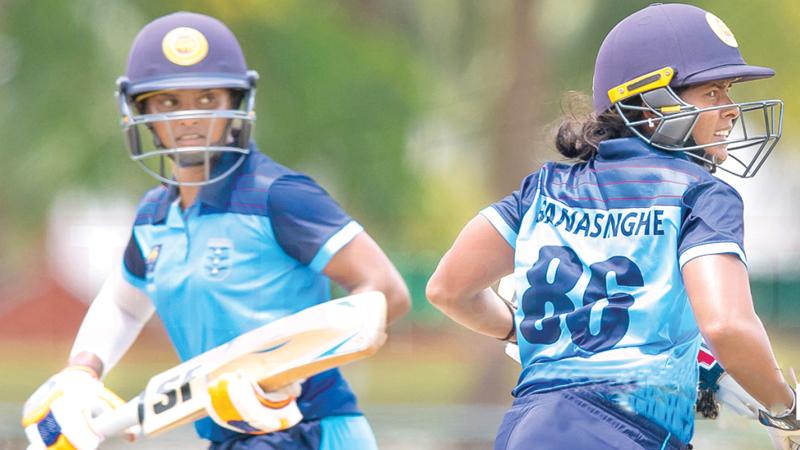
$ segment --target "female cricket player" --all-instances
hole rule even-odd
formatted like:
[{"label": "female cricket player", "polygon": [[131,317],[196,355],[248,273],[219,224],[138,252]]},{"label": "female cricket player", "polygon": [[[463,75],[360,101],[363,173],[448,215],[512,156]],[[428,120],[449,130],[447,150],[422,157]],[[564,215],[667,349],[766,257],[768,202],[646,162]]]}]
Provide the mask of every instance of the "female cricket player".
[{"label": "female cricket player", "polygon": [[[682,4],[654,4],[625,18],[612,29],[599,48],[593,78],[593,114],[564,120],[556,135],[556,149],[573,164],[550,162],[524,179],[519,190],[487,208],[467,224],[443,258],[426,287],[429,300],[452,319],[479,333],[519,343],[522,371],[513,393],[515,399],[496,436],[494,449],[686,449],[692,437],[697,383],[697,354],[703,336],[727,372],[765,408],[758,413],[776,437],[776,445],[787,445],[797,429],[794,393],[781,374],[762,325],[753,308],[743,247],[743,203],[737,191],[710,173],[721,169],[746,178],[755,174],[780,137],[781,101],[732,102],[729,91],[734,83],[771,77],[773,70],[745,64],[733,34],[718,17],[699,8]],[[499,279],[513,272],[518,309],[505,303],[489,287]]]},{"label": "female cricket player", "polygon": [[[386,294],[389,322],[405,314],[411,305],[407,288],[394,266],[367,233],[313,179],[278,164],[260,152],[252,140],[256,73],[248,70],[238,42],[226,25],[208,16],[182,12],[164,16],[144,26],[132,44],[126,74],[118,80],[118,97],[123,129],[132,158],[162,183],[143,196],[121,268],[114,272],[90,307],[74,343],[68,367],[47,381],[26,403],[24,423],[32,448],[95,449],[103,438],[93,431],[88,418],[116,402],[100,381],[125,353],[153,312],[158,312],[181,359],[189,359],[250,330],[329,299],[329,279],[353,293],[376,290]],[[279,392],[265,392],[243,373],[230,373],[209,387],[208,417],[195,423],[199,436],[210,441],[210,449],[260,450],[265,449],[376,449],[375,438],[348,385],[337,370],[329,370]]]}]

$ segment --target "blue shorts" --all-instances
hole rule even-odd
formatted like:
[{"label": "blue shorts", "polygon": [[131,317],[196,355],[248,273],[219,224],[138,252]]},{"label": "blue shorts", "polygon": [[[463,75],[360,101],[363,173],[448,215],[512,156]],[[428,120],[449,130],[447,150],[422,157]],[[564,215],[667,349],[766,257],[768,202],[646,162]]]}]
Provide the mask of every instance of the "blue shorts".
[{"label": "blue shorts", "polygon": [[287,430],[263,435],[251,436],[244,435],[219,443],[211,443],[209,450],[378,450],[377,443],[367,420],[362,416],[330,416],[319,420],[303,422]]},{"label": "blue shorts", "polygon": [[647,419],[626,411],[583,386],[577,389],[565,389],[549,392],[532,394],[515,399],[510,410],[505,415],[495,440],[494,450],[520,450],[534,448],[538,450],[621,450],[684,450],[688,447],[665,429]]}]

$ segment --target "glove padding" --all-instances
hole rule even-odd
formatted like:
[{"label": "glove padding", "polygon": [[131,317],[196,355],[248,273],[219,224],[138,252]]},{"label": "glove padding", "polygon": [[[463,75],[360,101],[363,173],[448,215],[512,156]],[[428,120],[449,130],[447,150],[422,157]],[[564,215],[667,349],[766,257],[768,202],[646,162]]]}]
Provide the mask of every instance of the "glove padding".
[{"label": "glove padding", "polygon": [[223,374],[209,385],[206,408],[207,412],[214,422],[223,427],[243,434],[263,434],[282,430],[292,427],[301,421],[303,416],[298,407],[296,401],[301,392],[300,381],[274,392],[266,392],[253,380],[244,373],[238,371]]},{"label": "glove padding", "polygon": [[793,404],[788,411],[777,416],[774,416],[762,409],[758,411],[758,419],[761,424],[765,426],[774,448],[777,450],[800,450],[800,416],[798,416],[797,391],[798,381],[794,370],[790,367],[789,372],[790,383],[794,386],[793,395]]},{"label": "glove padding", "polygon": [[800,421],[797,416],[795,407],[790,413],[777,417],[773,416],[762,410],[759,411],[758,418],[759,422],[766,427],[768,433],[773,445],[776,450],[796,450],[800,449]]},{"label": "glove padding", "polygon": [[24,405],[22,423],[29,442],[28,450],[61,449],[95,450],[104,438],[92,428],[91,419],[124,403],[122,399],[108,389],[91,373],[81,368],[67,368],[49,379],[31,395]]}]

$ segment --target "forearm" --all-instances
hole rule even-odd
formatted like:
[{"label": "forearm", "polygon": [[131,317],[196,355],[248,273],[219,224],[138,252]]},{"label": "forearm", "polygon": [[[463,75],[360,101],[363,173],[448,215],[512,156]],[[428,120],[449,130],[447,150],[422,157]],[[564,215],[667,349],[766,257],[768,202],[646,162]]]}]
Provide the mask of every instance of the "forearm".
[{"label": "forearm", "polygon": [[70,365],[82,365],[96,370],[98,377],[102,377],[107,371],[114,367],[131,346],[140,332],[145,322],[139,320],[112,304],[95,301],[84,319],[75,340],[70,356]]},{"label": "forearm", "polygon": [[332,258],[325,268],[324,273],[350,293],[354,294],[370,291],[379,291],[385,295],[387,303],[387,323],[391,323],[406,314],[410,308],[410,296],[405,283],[395,267],[373,239],[367,233],[362,232],[336,254]]},{"label": "forearm", "polygon": [[449,317],[460,324],[479,333],[501,339],[509,336],[514,324],[511,312],[503,300],[489,287],[502,277],[513,272],[514,264],[514,250],[484,217],[478,216],[470,221],[461,232],[451,248],[443,257],[426,287],[426,295],[430,302]]},{"label": "forearm", "polygon": [[440,296],[432,295],[439,300],[432,302],[439,310],[456,322],[469,329],[487,336],[502,339],[508,336],[514,325],[513,318],[509,309],[500,297],[490,288],[486,288],[474,294],[444,299]]},{"label": "forearm", "polygon": [[706,340],[722,366],[742,387],[764,406],[773,411],[780,412],[792,406],[792,389],[786,382],[781,372],[773,353],[766,333],[760,320],[753,313],[752,317],[739,319],[736,324],[717,330],[712,330],[705,333]]},{"label": "forearm", "polygon": [[751,296],[748,276],[744,265],[737,257],[729,254],[700,256],[686,263],[683,269],[683,277],[697,323],[701,332],[722,366],[745,390],[764,406],[770,409],[786,409],[792,405],[793,395],[780,372],[763,325],[755,313]]},{"label": "forearm", "polygon": [[390,269],[394,272],[388,279],[381,283],[366,283],[353,287],[350,291],[351,294],[372,291],[380,291],[385,295],[387,303],[387,325],[396,321],[409,312],[410,308],[410,295],[406,286],[399,274],[392,268]]},{"label": "forearm", "polygon": [[154,310],[149,300],[143,293],[126,282],[122,277],[120,269],[115,269],[109,277],[92,303],[81,325],[70,353],[69,364],[88,367],[100,377],[114,366],[130,347],[145,324],[153,314]]}]

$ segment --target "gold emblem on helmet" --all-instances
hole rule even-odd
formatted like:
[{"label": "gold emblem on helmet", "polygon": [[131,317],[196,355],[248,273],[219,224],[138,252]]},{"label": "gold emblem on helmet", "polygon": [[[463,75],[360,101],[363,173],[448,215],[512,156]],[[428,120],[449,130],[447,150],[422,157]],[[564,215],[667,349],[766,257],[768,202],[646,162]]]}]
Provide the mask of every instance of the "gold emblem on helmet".
[{"label": "gold emblem on helmet", "polygon": [[733,34],[726,24],[721,19],[708,11],[706,14],[706,21],[712,30],[719,38],[722,41],[727,45],[731,47],[738,48],[738,43]]},{"label": "gold emblem on helmet", "polygon": [[165,35],[162,41],[162,50],[166,58],[173,63],[182,66],[190,66],[196,64],[204,59],[208,53],[208,41],[202,33],[195,29],[187,27],[180,27],[172,30]]}]

